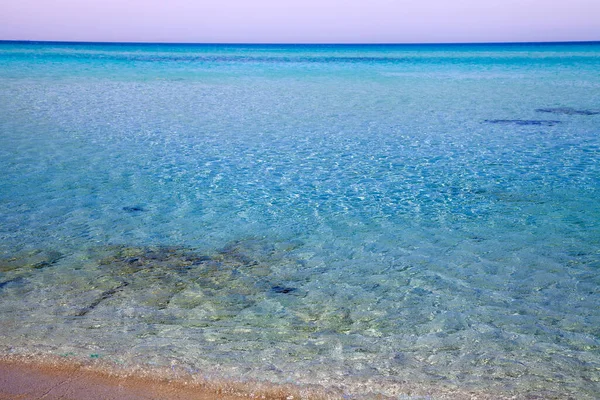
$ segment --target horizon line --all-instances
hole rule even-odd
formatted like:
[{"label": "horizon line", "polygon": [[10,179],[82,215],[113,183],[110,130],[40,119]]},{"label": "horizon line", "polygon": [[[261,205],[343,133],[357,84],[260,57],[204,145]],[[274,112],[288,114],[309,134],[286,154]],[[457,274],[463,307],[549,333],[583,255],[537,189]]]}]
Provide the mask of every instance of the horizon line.
[{"label": "horizon line", "polygon": [[247,46],[283,46],[287,45],[292,46],[392,46],[455,45],[545,45],[568,44],[592,44],[596,43],[600,44],[600,40],[576,40],[554,41],[509,41],[505,42],[501,41],[481,42],[346,42],[342,43],[336,42],[181,42],[159,41],[104,41],[38,40],[0,39],[0,43],[45,44],[74,44],[131,45],[196,45],[200,46],[204,45]]}]

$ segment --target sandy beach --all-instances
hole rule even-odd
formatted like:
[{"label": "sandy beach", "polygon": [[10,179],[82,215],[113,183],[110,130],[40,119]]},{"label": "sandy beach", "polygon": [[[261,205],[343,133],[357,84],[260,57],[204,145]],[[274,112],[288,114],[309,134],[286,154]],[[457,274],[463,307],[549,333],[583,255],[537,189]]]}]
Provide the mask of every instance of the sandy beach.
[{"label": "sandy beach", "polygon": [[197,386],[188,386],[184,384],[140,378],[127,378],[110,376],[97,371],[89,370],[76,366],[57,366],[26,364],[11,362],[0,362],[0,399],[21,399],[26,400],[30,399],[99,400],[117,399],[130,400],[155,399],[189,399],[199,400],[218,399],[236,400],[244,397],[219,393]]},{"label": "sandy beach", "polygon": [[[6,356],[0,359],[0,400],[151,400],[240,400],[244,399],[283,400],[305,399],[318,400],[348,398],[335,390],[319,387],[304,387],[289,385],[277,385],[257,381],[239,382],[216,380],[203,380],[199,377],[165,370],[141,369],[121,369],[117,366],[99,361],[88,362],[65,360],[59,357],[49,356]],[[505,400],[522,398],[515,394],[473,391],[456,388],[452,389],[439,387],[432,394],[431,387],[427,389],[416,383],[407,383],[399,398],[409,400]],[[397,398],[373,393],[372,395],[351,397],[357,399],[372,399],[383,400]],[[549,395],[548,399],[564,398]]]},{"label": "sandy beach", "polygon": [[254,398],[279,399],[300,398],[284,388],[278,389],[259,390],[255,392],[241,384],[238,388],[195,383],[188,379],[168,379],[157,374],[138,374],[134,375],[116,372],[101,365],[85,365],[81,363],[66,363],[56,359],[43,361],[20,358],[0,360],[0,399],[5,400],[55,399],[68,400],[138,400],[159,399],[182,400],[207,400],[212,399],[235,400]]}]

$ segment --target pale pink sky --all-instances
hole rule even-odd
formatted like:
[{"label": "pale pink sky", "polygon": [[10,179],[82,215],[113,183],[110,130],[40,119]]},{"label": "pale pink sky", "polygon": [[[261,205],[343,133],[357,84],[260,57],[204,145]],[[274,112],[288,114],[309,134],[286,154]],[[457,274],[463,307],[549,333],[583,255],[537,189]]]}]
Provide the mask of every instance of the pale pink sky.
[{"label": "pale pink sky", "polygon": [[129,41],[157,42],[308,43],[370,43],[549,41],[600,40],[600,0],[363,0],[247,0],[50,0],[0,0],[0,40]]}]

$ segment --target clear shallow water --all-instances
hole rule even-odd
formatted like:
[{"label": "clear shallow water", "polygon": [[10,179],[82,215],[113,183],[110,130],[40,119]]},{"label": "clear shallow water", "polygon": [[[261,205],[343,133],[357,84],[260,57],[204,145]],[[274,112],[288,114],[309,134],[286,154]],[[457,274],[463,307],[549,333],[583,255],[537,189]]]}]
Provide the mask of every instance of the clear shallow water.
[{"label": "clear shallow water", "polygon": [[275,383],[318,384],[354,396],[442,393],[457,388],[503,395],[594,398],[600,390],[600,45],[320,46],[219,46],[46,44],[0,43],[0,316],[0,345],[3,353],[47,353],[100,358],[127,365],[178,366],[222,378],[264,380]]}]

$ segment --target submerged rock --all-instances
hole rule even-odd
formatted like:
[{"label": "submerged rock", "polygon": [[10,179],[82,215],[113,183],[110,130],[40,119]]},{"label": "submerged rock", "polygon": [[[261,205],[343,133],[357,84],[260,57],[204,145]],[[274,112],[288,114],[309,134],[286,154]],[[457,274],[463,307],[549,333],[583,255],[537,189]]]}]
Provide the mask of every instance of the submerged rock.
[{"label": "submerged rock", "polygon": [[[64,323],[87,330],[117,324],[130,324],[140,330],[140,334],[149,334],[160,326],[176,326],[182,329],[237,325],[241,321],[251,327],[278,326],[283,315],[295,316],[295,309],[304,306],[296,300],[306,293],[291,283],[289,272],[299,264],[286,250],[282,251],[262,239],[235,242],[221,249],[206,253],[180,246],[94,246],[71,255],[54,270],[35,269],[57,261],[63,255],[59,253],[39,252],[12,258],[0,263],[8,272],[0,273],[0,291],[11,294],[16,290],[27,290],[32,299],[43,298],[45,311],[64,318]],[[307,328],[299,319],[290,317],[302,325]],[[314,329],[322,328],[319,322]]]},{"label": "submerged rock", "polygon": [[105,291],[95,300],[92,303],[75,314],[75,316],[81,317],[84,316],[98,306],[101,302],[110,298],[119,291],[123,289],[124,287],[128,286],[128,282],[123,282],[122,284],[114,288]]},{"label": "submerged rock", "polygon": [[0,289],[1,289],[11,284],[21,284],[24,280],[24,278],[22,277],[19,277],[15,278],[0,282]]},{"label": "submerged rock", "polygon": [[[101,255],[96,262],[103,278],[102,285],[98,285],[88,297],[88,303],[78,307],[71,315],[77,317],[84,317],[100,308],[100,313],[112,307],[117,309],[131,307],[125,305],[133,305],[152,316],[152,320],[163,320],[168,316],[187,315],[189,320],[180,323],[201,325],[210,321],[235,318],[238,313],[264,299],[271,287],[268,277],[271,272],[269,264],[258,261],[246,253],[243,243],[235,243],[210,256],[182,247],[159,246],[145,247],[115,246],[96,251]],[[281,287],[282,292],[289,292],[296,289]]]},{"label": "submerged rock", "polygon": [[511,120],[498,119],[494,120],[484,120],[484,122],[496,124],[516,125],[523,126],[553,126],[557,124],[561,123],[561,121],[553,120],[525,120],[517,119]]},{"label": "submerged rock", "polygon": [[0,290],[10,285],[22,285],[26,283],[28,278],[37,273],[38,271],[56,264],[64,256],[60,252],[52,250],[36,250],[32,251],[20,253],[8,258],[0,258]]},{"label": "submerged rock", "polygon": [[59,261],[63,256],[63,254],[57,251],[51,250],[34,250],[26,253],[18,254],[9,258],[0,259],[0,272],[6,272],[19,269],[41,269],[52,265]]},{"label": "submerged rock", "polygon": [[99,261],[101,265],[106,265],[118,270],[119,275],[125,275],[137,272],[143,269],[153,268],[158,269],[162,268],[174,271],[184,272],[195,265],[199,265],[211,260],[211,258],[207,256],[195,254],[188,250],[176,247],[161,246],[163,247],[116,247],[112,255],[103,258]]},{"label": "submerged rock", "polygon": [[275,293],[287,294],[293,292],[297,291],[297,289],[293,287],[289,287],[277,285],[271,287],[271,291]]},{"label": "submerged rock", "polygon": [[587,116],[596,115],[600,114],[600,111],[584,110],[578,110],[573,108],[567,107],[559,107],[555,108],[542,108],[534,110],[537,112],[556,114],[563,115],[583,115]]},{"label": "submerged rock", "polygon": [[146,211],[143,207],[139,206],[126,206],[121,209],[124,211],[132,213],[142,212]]}]

